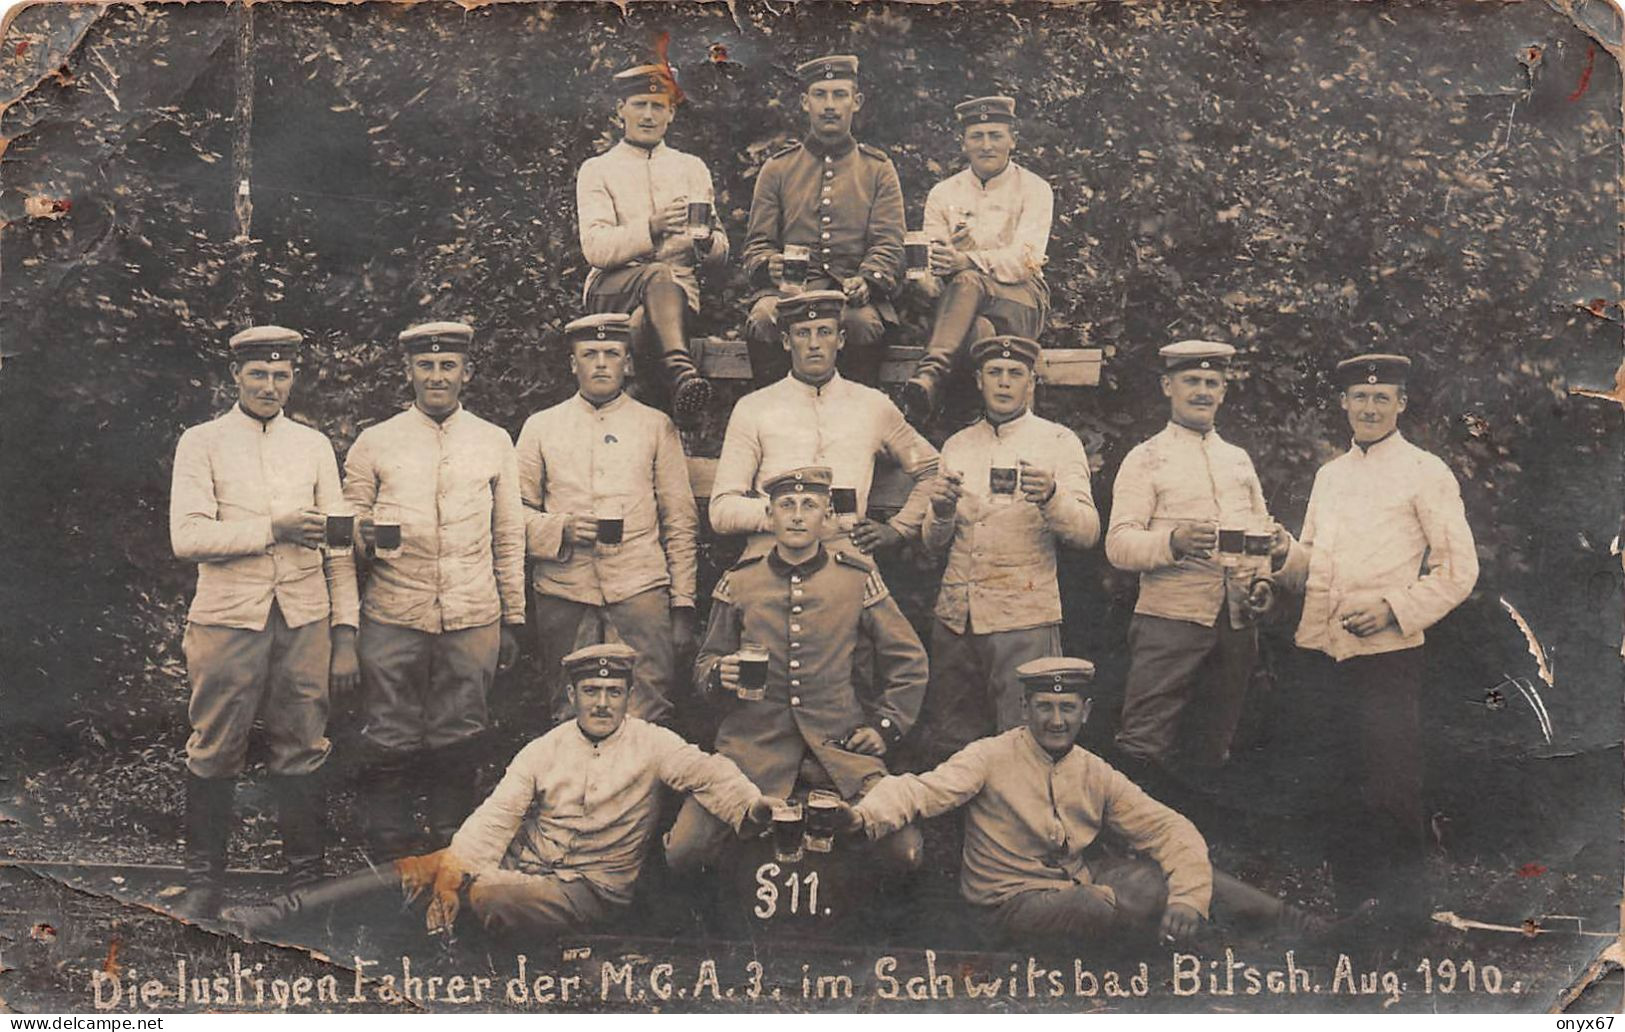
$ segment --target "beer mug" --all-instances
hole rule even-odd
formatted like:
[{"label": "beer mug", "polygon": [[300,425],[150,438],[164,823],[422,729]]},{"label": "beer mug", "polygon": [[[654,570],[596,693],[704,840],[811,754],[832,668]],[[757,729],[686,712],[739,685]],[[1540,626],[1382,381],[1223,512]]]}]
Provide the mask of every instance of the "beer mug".
[{"label": "beer mug", "polygon": [[687,207],[687,230],[691,240],[702,243],[709,239],[712,232],[711,219],[712,205],[709,200],[689,200]]},{"label": "beer mug", "polygon": [[397,509],[393,506],[378,505],[374,509],[374,554],[378,559],[397,559],[402,554],[402,527]]},{"label": "beer mug", "polygon": [[818,789],[809,793],[805,807],[806,832],[805,847],[809,852],[831,853],[834,836],[839,819],[840,796],[828,790]]},{"label": "beer mug", "polygon": [[786,244],[783,253],[783,280],[785,284],[799,288],[805,286],[811,257],[811,249],[803,245]]},{"label": "beer mug", "polygon": [[775,859],[781,863],[795,863],[803,859],[805,824],[802,805],[794,802],[786,802],[772,807],[772,835],[775,848]]},{"label": "beer mug", "polygon": [[744,701],[760,701],[765,698],[768,675],[769,654],[764,647],[751,643],[742,643],[735,655],[739,663],[739,684],[737,690],[737,697]]},{"label": "beer mug", "polygon": [[1245,550],[1246,528],[1242,525],[1230,523],[1221,523],[1218,532],[1218,548],[1221,565],[1228,568],[1237,567]]},{"label": "beer mug", "polygon": [[597,524],[598,532],[597,543],[603,551],[616,551],[624,538],[624,507],[618,500],[601,500],[595,504],[593,514]]},{"label": "beer mug", "polygon": [[353,513],[339,512],[332,512],[325,515],[324,545],[328,555],[343,556],[352,554],[354,537],[355,519]]},{"label": "beer mug", "polygon": [[905,251],[907,270],[906,277],[911,280],[923,280],[929,275],[931,238],[925,231],[911,231],[905,234]]}]

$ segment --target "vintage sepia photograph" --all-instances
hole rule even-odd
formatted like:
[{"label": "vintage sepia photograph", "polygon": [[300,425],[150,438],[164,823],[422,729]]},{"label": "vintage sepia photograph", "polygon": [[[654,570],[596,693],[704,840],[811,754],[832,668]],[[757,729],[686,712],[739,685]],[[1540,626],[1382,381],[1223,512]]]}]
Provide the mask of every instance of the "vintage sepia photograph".
[{"label": "vintage sepia photograph", "polygon": [[1197,2],[313,2],[57,3],[16,5],[0,33],[0,988],[2,1011],[132,1017],[188,1013],[1593,1014],[1622,1008],[1625,273],[1622,269],[1625,15],[1607,0]]}]

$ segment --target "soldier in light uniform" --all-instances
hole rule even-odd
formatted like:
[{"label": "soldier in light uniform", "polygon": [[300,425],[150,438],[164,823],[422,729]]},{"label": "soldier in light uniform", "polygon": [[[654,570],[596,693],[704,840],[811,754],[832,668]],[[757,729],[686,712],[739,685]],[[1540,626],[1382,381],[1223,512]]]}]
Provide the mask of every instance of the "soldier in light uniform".
[{"label": "soldier in light uniform", "polygon": [[409,328],[399,336],[415,401],[407,410],[361,432],[346,459],[345,496],[370,539],[375,520],[397,521],[402,529],[400,554],[374,560],[363,602],[359,649],[364,690],[362,739],[369,751],[367,782],[360,795],[369,844],[378,856],[394,858],[413,849],[415,835],[411,812],[415,798],[426,793],[430,839],[443,846],[472,807],[478,747],[487,721],[487,696],[496,671],[511,666],[519,653],[516,632],[525,622],[524,572],[525,522],[514,449],[507,431],[467,411],[458,399],[472,372],[467,358],[474,330],[464,323],[436,322]]},{"label": "soldier in light uniform", "polygon": [[[887,769],[884,757],[913,725],[926,686],[926,653],[872,565],[861,556],[827,549],[822,542],[822,522],[827,518],[831,472],[826,466],[789,470],[767,481],[776,543],[772,551],[741,560],[718,582],[706,634],[694,671],[695,683],[717,696],[735,695],[739,682],[738,650],[743,642],[763,647],[769,656],[765,699],[729,701],[716,736],[716,751],[730,758],[769,796],[787,798],[817,788],[833,790],[846,800],[858,800]],[[667,841],[667,864],[681,874],[715,860],[728,835],[728,827],[690,801],[681,811]],[[917,828],[900,827],[878,844],[880,863],[904,872],[919,866],[921,840]],[[872,690],[857,692],[853,682],[853,655],[861,640],[875,656],[876,678]]]},{"label": "soldier in light uniform", "polygon": [[232,336],[230,346],[238,399],[227,414],[184,431],[176,447],[170,503],[170,536],[176,558],[198,563],[197,589],[188,613],[184,645],[190,683],[185,823],[188,894],[181,906],[198,917],[215,912],[233,819],[234,780],[243,771],[250,734],[257,718],[264,721],[289,879],[300,882],[320,875],[323,862],[325,794],[318,779],[331,747],[326,735],[330,690],[353,688],[356,678],[357,589],[352,556],[323,554],[324,514],[343,510],[334,448],[323,434],[284,416],[302,335],[278,326],[255,326]]},{"label": "soldier in light uniform", "polygon": [[[711,400],[711,386],[699,373],[688,350],[684,318],[701,307],[695,265],[719,266],[726,262],[730,245],[714,209],[714,192],[710,172],[700,158],[668,147],[664,141],[681,95],[667,65],[645,65],[619,72],[610,83],[624,138],[604,154],[586,160],[577,174],[577,204],[581,247],[591,267],[584,291],[584,305],[589,313],[619,313],[632,315],[634,338],[643,354],[656,356],[671,396],[673,415],[684,427],[695,423]],[[691,200],[713,203],[708,234],[702,241],[690,235],[687,205]]]},{"label": "soldier in light uniform", "polygon": [[1375,897],[1394,918],[1425,916],[1423,865],[1425,843],[1420,695],[1424,670],[1424,632],[1469,597],[1480,569],[1457,478],[1442,460],[1406,441],[1396,424],[1406,405],[1411,360],[1399,355],[1365,354],[1338,363],[1336,377],[1352,432],[1351,448],[1317,471],[1299,544],[1277,578],[1283,585],[1305,591],[1296,644],[1330,657],[1327,681],[1347,749],[1337,757],[1356,796],[1356,811],[1338,807],[1331,860],[1339,904],[1346,909]]},{"label": "soldier in light uniform", "polygon": [[[1081,441],[1070,429],[1035,415],[1029,405],[1040,348],[1037,342],[1025,337],[995,336],[978,341],[971,350],[971,361],[984,407],[984,418],[948,438],[943,450],[923,539],[929,550],[949,555],[940,586],[930,640],[931,678],[918,734],[922,751],[936,763],[977,738],[1023,724],[1024,696],[1014,671],[1025,661],[1060,654],[1062,609],[1056,570],[1056,547],[1089,548],[1099,540],[1101,522],[1092,498],[1088,458]],[[995,467],[1018,469],[1019,479],[1007,496],[990,492],[990,471]]]},{"label": "soldier in light uniform", "polygon": [[901,512],[885,523],[859,519],[848,532],[833,518],[822,523],[831,548],[871,553],[919,535],[925,516],[927,487],[937,468],[937,451],[911,426],[883,392],[847,379],[837,371],[836,357],[849,343],[842,328],[847,299],[838,291],[812,291],[785,299],[774,315],[782,329],[780,346],[790,354],[792,369],[787,377],[742,397],[731,411],[707,513],[712,529],[719,534],[749,534],[745,555],[761,555],[771,548],[774,540],[765,484],[770,475],[807,464],[830,467],[835,485],[855,491],[857,517],[867,512],[877,456],[885,455],[915,479],[915,488]]},{"label": "soldier in light uniform", "polygon": [[[1219,524],[1257,525],[1269,516],[1261,485],[1247,452],[1221,439],[1213,424],[1225,396],[1226,368],[1235,350],[1230,344],[1191,340],[1165,346],[1162,390],[1170,400],[1171,419],[1166,428],[1128,453],[1117,474],[1106,544],[1107,559],[1119,570],[1140,573],[1140,591],[1129,633],[1131,659],[1117,744],[1124,770],[1139,781],[1154,779],[1158,771],[1182,765],[1197,773],[1225,763],[1257,654],[1257,633],[1245,580],[1234,577],[1215,557]],[[1276,524],[1271,558],[1277,567],[1285,559],[1291,538]]]},{"label": "soldier in light uniform", "polygon": [[809,120],[808,136],[771,156],[757,176],[743,257],[744,273],[756,291],[745,332],[756,382],[767,385],[783,374],[784,366],[779,350],[780,324],[774,318],[784,281],[783,260],[785,245],[803,245],[811,250],[806,289],[840,289],[849,301],[841,323],[848,347],[841,364],[848,377],[873,386],[878,382],[886,324],[897,321],[891,301],[903,269],[904,202],[896,170],[883,150],[854,140],[851,125],[864,100],[858,89],[858,59],[848,54],[810,60],[796,68],[803,85],[801,105]]},{"label": "soldier in light uniform", "polygon": [[[631,702],[631,715],[660,723],[670,719],[680,656],[691,657],[695,632],[694,605],[698,516],[680,438],[669,417],[630,398],[622,389],[630,356],[631,326],[627,315],[602,314],[573,321],[565,329],[579,391],[566,401],[531,416],[522,427],[517,448],[521,492],[526,509],[527,553],[534,560],[533,581],[540,660],[547,682],[555,682],[560,659],[573,648],[581,618],[597,608],[638,656],[638,690]],[[599,520],[620,519],[620,541],[600,542]],[[560,686],[552,701],[556,717],[565,717],[569,704]]]},{"label": "soldier in light uniform", "polygon": [[1009,159],[1015,143],[1016,103],[1012,97],[991,96],[966,101],[955,106],[968,167],[931,188],[925,204],[923,229],[932,238],[931,277],[922,281],[936,297],[935,318],[925,354],[903,392],[903,407],[911,422],[921,423],[931,415],[942,385],[973,341],[1000,333],[1036,339],[1043,335],[1049,307],[1049,293],[1043,274],[1054,206],[1052,189],[1044,179]]}]

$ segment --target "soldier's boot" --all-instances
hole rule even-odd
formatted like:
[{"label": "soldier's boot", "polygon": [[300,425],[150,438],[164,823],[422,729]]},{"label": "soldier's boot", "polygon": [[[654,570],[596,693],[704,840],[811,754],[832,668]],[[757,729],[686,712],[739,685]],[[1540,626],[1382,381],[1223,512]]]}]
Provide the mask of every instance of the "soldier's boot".
[{"label": "soldier's boot", "polygon": [[225,907],[219,914],[221,920],[248,937],[336,906],[366,900],[376,900],[378,904],[405,907],[402,878],[396,861],[338,877],[321,880],[290,890],[267,903]]},{"label": "soldier's boot", "polygon": [[712,385],[700,374],[687,348],[684,325],[688,302],[686,292],[663,266],[645,290],[644,317],[656,339],[670,395],[673,420],[683,429],[691,429],[701,421],[712,400]]},{"label": "soldier's boot", "polygon": [[411,854],[419,831],[412,817],[417,787],[408,767],[415,756],[379,753],[372,765],[362,772],[357,798],[367,848],[374,861],[389,860]]},{"label": "soldier's boot", "polygon": [[229,838],[233,822],[235,778],[203,778],[189,772],[186,776],[185,849],[186,892],[176,906],[177,913],[193,919],[214,919],[218,914]]},{"label": "soldier's boot", "polygon": [[701,375],[688,351],[684,348],[665,352],[661,360],[670,385],[673,421],[682,429],[692,429],[700,423],[711,406],[713,398],[712,384]]},{"label": "soldier's boot", "polygon": [[984,297],[979,281],[973,277],[957,276],[945,286],[937,307],[931,336],[926,345],[924,354],[902,392],[902,409],[906,419],[917,427],[929,421],[935,410],[942,382],[947,378],[971,342],[994,333],[992,323],[977,314]]},{"label": "soldier's boot", "polygon": [[430,780],[427,795],[427,814],[430,832],[431,850],[444,849],[475,807],[477,761],[473,742],[463,742],[435,750],[424,769]]},{"label": "soldier's boot", "polygon": [[286,869],[283,883],[292,888],[319,880],[325,875],[326,824],[325,819],[326,795],[321,772],[310,774],[278,777],[273,785],[279,808],[279,819]]}]

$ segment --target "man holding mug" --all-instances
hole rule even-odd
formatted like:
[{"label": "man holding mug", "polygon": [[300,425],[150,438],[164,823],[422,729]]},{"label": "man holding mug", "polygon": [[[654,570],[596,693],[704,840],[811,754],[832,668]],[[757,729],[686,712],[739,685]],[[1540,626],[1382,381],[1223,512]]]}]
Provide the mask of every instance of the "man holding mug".
[{"label": "man holding mug", "polygon": [[608,151],[585,161],[576,175],[580,244],[590,266],[582,300],[589,313],[620,313],[632,316],[633,336],[646,354],[658,355],[674,418],[685,427],[697,423],[711,402],[711,386],[698,371],[688,349],[684,318],[701,307],[695,265],[721,266],[726,261],[730,246],[714,210],[712,178],[702,159],[674,149],[663,143],[681,96],[668,65],[637,66],[614,75],[609,84],[624,137]]},{"label": "man holding mug", "polygon": [[[718,581],[706,634],[693,672],[696,686],[729,701],[715,739],[716,752],[733,760],[766,795],[783,798],[820,791],[855,801],[888,770],[884,758],[914,723],[926,686],[926,652],[872,564],[861,555],[826,549],[822,539],[832,477],[829,467],[800,467],[766,481],[775,546],[769,551],[740,560]],[[692,871],[715,860],[730,831],[727,826],[691,800],[681,811],[667,841],[667,860],[674,872]],[[921,840],[917,827],[909,826],[877,843],[881,864],[904,872],[919,866]],[[741,655],[751,644],[767,652],[767,678],[762,698],[741,697]],[[872,692],[854,689],[853,658],[860,641],[873,651],[876,675]]]},{"label": "man holding mug", "polygon": [[[678,432],[669,417],[627,396],[623,389],[630,361],[631,321],[626,315],[606,313],[576,320],[565,327],[578,392],[564,402],[529,417],[521,431],[517,445],[520,488],[525,507],[527,554],[532,558],[538,643],[545,684],[557,686],[561,658],[574,649],[578,625],[589,610],[599,610],[637,655],[639,689],[631,702],[631,715],[658,724],[670,720],[679,664],[693,654],[698,513]],[[553,690],[552,710],[561,719],[570,711],[561,685]]]},{"label": "man holding mug", "polygon": [[[1225,763],[1257,654],[1257,631],[1248,601],[1249,578],[1237,577],[1217,559],[1220,526],[1253,526],[1269,517],[1261,485],[1247,452],[1221,439],[1214,424],[1225,395],[1227,366],[1236,349],[1224,343],[1188,339],[1159,349],[1165,364],[1160,386],[1170,402],[1170,421],[1162,431],[1128,452],[1117,475],[1106,543],[1107,558],[1117,569],[1140,574],[1139,596],[1129,634],[1131,657],[1117,744],[1122,769],[1137,780],[1150,780],[1179,763],[1196,777]],[[1277,567],[1286,559],[1292,539],[1276,527],[1271,559]]]},{"label": "man holding mug", "polygon": [[1075,432],[1031,413],[1030,400],[1040,348],[1035,339],[995,335],[974,343],[970,356],[983,402],[983,418],[949,438],[943,448],[940,477],[931,484],[930,511],[923,538],[928,551],[949,553],[936,604],[930,644],[931,675],[920,733],[920,748],[929,762],[940,762],[975,739],[1022,725],[1023,694],[1016,669],[1026,661],[1060,654],[1062,609],[1056,570],[1056,547],[1089,548],[1099,540],[1100,520],[1092,497],[1088,457]]}]

